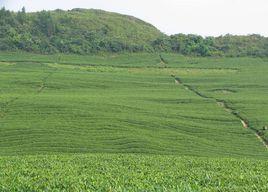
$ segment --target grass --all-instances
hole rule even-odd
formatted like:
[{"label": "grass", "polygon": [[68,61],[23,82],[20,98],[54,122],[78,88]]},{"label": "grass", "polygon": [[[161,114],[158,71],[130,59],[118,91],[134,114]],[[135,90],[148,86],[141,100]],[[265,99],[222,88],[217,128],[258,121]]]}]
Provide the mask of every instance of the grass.
[{"label": "grass", "polygon": [[[133,54],[82,56],[68,55],[42,55],[1,52],[0,57],[0,166],[1,171],[0,186],[3,191],[42,191],[54,189],[61,191],[99,190],[104,191],[140,191],[146,189],[150,191],[175,191],[179,189],[183,191],[261,191],[267,191],[267,162],[268,154],[264,144],[268,137],[268,131],[262,129],[268,122],[267,78],[268,60],[256,58],[192,58],[171,54],[162,54],[164,63],[157,54]],[[243,127],[238,116],[247,120],[248,128]],[[217,102],[224,101],[232,111],[226,109]],[[13,186],[11,178],[15,179]],[[176,82],[174,77],[181,80]],[[103,174],[108,170],[107,175]]]}]

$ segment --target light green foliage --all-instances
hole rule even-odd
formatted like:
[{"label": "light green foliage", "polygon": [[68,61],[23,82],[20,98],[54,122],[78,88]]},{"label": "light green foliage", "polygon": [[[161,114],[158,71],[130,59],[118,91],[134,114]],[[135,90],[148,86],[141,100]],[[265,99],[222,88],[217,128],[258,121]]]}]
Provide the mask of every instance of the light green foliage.
[{"label": "light green foliage", "polygon": [[155,155],[151,156],[145,155],[128,155],[92,154],[91,155],[37,156],[7,157],[0,157],[0,190],[4,192],[11,191],[68,191],[72,192],[77,191],[112,191],[116,192],[127,191],[164,191],[168,192],[173,191],[191,192],[206,191],[229,191],[236,192],[259,191],[268,191],[267,181],[268,177],[268,162],[257,160],[199,158],[171,156],[165,156]]}]

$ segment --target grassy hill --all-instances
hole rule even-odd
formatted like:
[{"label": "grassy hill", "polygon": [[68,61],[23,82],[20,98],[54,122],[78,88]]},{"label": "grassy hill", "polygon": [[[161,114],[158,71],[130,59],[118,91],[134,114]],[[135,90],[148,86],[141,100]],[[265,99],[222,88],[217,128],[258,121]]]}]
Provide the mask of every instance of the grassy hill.
[{"label": "grassy hill", "polygon": [[61,27],[60,25],[59,28],[71,28],[75,30],[70,35],[74,35],[74,33],[82,34],[87,31],[91,31],[102,32],[106,34],[106,39],[124,41],[128,44],[142,44],[150,42],[154,40],[158,37],[164,35],[152,25],[132,16],[124,15],[116,13],[109,12],[101,10],[89,9],[74,9],[70,11],[62,11],[60,10],[51,12],[52,17],[55,19],[56,23],[61,23]]},{"label": "grassy hill", "polygon": [[97,43],[101,50],[101,43],[105,44],[104,46],[110,46],[111,50],[116,52],[129,47],[135,49],[135,48],[142,50],[144,45],[145,46],[157,38],[163,36],[161,32],[152,25],[134,17],[100,10],[89,9],[74,9],[70,11],[60,11],[60,10],[51,12],[51,15],[55,23],[57,23],[57,28],[61,33],[58,38],[64,41],[65,40],[70,39],[78,43],[77,47],[80,47],[79,43],[81,43],[86,40],[91,42],[89,44]]},{"label": "grassy hill", "polygon": [[123,15],[117,13],[113,13],[100,10],[88,9],[75,9],[68,11],[59,10],[51,11],[46,11],[30,13],[23,12],[13,13],[2,9],[0,12],[1,19],[0,23],[2,27],[0,31],[0,50],[5,50],[20,49],[31,52],[53,53],[58,52],[83,54],[104,51],[109,52],[132,51],[142,51],[145,49],[150,49],[150,43],[154,40],[165,35],[153,26],[141,20],[131,16]]}]

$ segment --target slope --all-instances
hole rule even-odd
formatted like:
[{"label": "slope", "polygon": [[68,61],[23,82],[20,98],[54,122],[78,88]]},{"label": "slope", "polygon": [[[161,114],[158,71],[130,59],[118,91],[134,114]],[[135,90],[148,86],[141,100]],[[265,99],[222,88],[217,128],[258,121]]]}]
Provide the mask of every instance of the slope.
[{"label": "slope", "polygon": [[[220,77],[234,75],[238,73],[236,69],[201,68],[202,64],[197,69],[185,68],[172,62],[164,65],[158,55],[149,54],[115,55],[79,57],[61,56],[61,62],[55,62],[51,56],[28,55],[23,57],[32,61],[11,61],[22,57],[6,56],[0,58],[7,61],[0,63],[1,71],[0,81],[1,85],[1,110],[0,155],[29,154],[88,153],[96,152],[107,153],[129,153],[172,154],[196,156],[225,157],[245,157],[266,158],[268,154],[263,145],[250,130],[244,129],[239,121],[234,116],[218,106],[214,100],[205,99],[176,84],[171,76],[173,74],[184,77],[187,81],[196,81],[203,82],[201,76],[216,76]],[[211,82],[205,81],[204,86],[211,86]],[[179,57],[176,61],[181,61],[185,57]]]}]

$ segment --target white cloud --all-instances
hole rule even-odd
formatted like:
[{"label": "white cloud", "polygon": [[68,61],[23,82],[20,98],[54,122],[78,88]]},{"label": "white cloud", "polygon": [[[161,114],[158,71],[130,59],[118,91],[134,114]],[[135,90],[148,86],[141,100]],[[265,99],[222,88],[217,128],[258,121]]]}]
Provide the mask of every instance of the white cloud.
[{"label": "white cloud", "polygon": [[5,6],[9,9],[16,10],[21,9],[24,5],[28,11],[35,11],[45,9],[49,10],[58,8],[65,9],[70,9],[78,7],[85,8],[95,8],[127,14],[135,16],[145,20],[153,24],[161,30],[169,34],[180,33],[192,33],[206,36],[211,35],[215,36],[228,33],[235,34],[249,34],[256,33],[268,36],[268,27],[267,23],[268,13],[268,0],[108,0],[37,0],[0,0],[0,6]]}]

